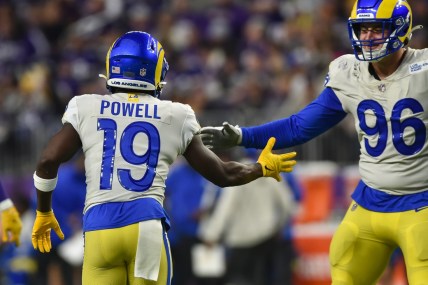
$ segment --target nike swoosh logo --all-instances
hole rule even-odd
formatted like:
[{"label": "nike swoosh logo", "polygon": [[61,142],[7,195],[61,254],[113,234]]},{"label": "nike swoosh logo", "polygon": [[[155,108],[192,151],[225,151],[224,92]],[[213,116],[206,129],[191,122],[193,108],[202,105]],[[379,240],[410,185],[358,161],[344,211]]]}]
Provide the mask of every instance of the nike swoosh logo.
[{"label": "nike swoosh logo", "polygon": [[273,171],[273,169],[268,168],[265,164],[265,169],[269,171]]}]

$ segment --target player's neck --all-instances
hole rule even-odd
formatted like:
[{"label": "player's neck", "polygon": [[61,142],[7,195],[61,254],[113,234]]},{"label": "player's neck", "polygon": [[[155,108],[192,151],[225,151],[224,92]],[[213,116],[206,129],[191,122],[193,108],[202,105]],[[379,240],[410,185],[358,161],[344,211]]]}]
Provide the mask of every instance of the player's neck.
[{"label": "player's neck", "polygon": [[400,65],[405,56],[407,50],[403,48],[381,60],[382,61],[370,63],[377,76],[381,81],[396,71]]}]

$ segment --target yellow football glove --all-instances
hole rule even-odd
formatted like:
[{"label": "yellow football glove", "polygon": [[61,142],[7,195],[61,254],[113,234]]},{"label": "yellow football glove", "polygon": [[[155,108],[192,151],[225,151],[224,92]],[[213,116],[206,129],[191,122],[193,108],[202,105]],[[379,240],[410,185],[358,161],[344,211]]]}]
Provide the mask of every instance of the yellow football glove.
[{"label": "yellow football glove", "polygon": [[22,223],[18,212],[14,206],[10,207],[10,208],[6,209],[1,212],[2,237],[2,241],[5,242],[12,242],[16,244],[16,246],[20,246],[20,236],[22,228]]},{"label": "yellow football glove", "polygon": [[265,147],[261,153],[259,157],[257,162],[261,164],[263,172],[263,177],[274,177],[277,181],[281,181],[282,179],[280,175],[281,172],[290,172],[293,170],[293,166],[298,162],[289,159],[296,157],[296,152],[292,152],[283,154],[276,154],[272,153],[272,149],[276,141],[275,137],[271,137],[268,141]]},{"label": "yellow football glove", "polygon": [[34,249],[38,250],[42,253],[46,252],[50,252],[52,247],[50,233],[51,235],[51,229],[53,229],[60,239],[64,240],[64,235],[54,214],[52,210],[48,212],[44,212],[36,211],[36,218],[33,226],[32,235],[32,244]]}]

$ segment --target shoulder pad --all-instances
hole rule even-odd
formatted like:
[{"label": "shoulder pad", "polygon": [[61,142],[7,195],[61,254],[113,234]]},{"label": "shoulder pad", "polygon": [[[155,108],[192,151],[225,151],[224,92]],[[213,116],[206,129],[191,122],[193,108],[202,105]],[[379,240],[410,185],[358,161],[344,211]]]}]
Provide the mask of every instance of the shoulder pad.
[{"label": "shoulder pad", "polygon": [[342,84],[346,82],[352,78],[350,77],[358,77],[360,72],[360,62],[356,59],[354,55],[348,54],[339,57],[331,62],[329,66],[329,70],[325,80],[324,86],[329,87],[334,87],[338,82]]}]

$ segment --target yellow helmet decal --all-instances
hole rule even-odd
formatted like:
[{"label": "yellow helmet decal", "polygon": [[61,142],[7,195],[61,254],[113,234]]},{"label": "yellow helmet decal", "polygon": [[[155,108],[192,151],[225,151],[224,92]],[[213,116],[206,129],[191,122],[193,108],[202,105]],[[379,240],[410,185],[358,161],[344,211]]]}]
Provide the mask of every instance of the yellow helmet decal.
[{"label": "yellow helmet decal", "polygon": [[110,68],[109,63],[109,59],[110,57],[111,51],[117,40],[117,38],[110,47],[106,55],[106,76],[108,80],[110,78],[109,73]]},{"label": "yellow helmet decal", "polygon": [[[409,37],[412,32],[412,22],[413,18],[412,15],[409,15],[409,28],[405,36],[399,37],[400,40],[403,41],[407,38],[409,38]],[[411,14],[411,8],[407,1],[403,0],[398,2],[397,5],[402,5],[406,7]]]},{"label": "yellow helmet decal", "polygon": [[[380,4],[376,18],[382,19],[383,18],[387,18],[385,19],[392,17],[392,14],[394,10],[395,6],[399,6],[401,5],[407,7],[408,11],[412,11],[410,6],[406,0],[398,0],[400,1],[392,0],[385,0]],[[405,39],[408,38],[411,32],[412,24],[412,18],[410,14],[410,20],[408,32],[403,36],[401,37],[397,37],[401,40],[400,41],[404,42]]]},{"label": "yellow helmet decal", "polygon": [[357,7],[357,2],[359,1],[355,1],[355,2],[352,9],[350,17],[352,19],[356,19],[357,15],[357,11],[356,13]]},{"label": "yellow helmet decal", "polygon": [[377,8],[377,13],[375,16],[376,18],[381,19],[386,19],[391,17],[394,10],[394,8],[397,2],[396,0],[383,0],[385,1],[381,1],[381,2],[378,9]]},{"label": "yellow helmet decal", "polygon": [[157,88],[160,82],[162,70],[164,55],[164,50],[161,44],[158,41],[157,46],[158,60],[156,65],[155,76],[155,84],[156,88]]}]

